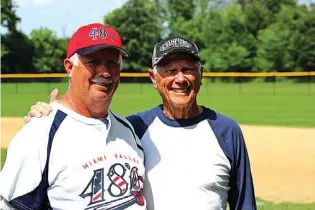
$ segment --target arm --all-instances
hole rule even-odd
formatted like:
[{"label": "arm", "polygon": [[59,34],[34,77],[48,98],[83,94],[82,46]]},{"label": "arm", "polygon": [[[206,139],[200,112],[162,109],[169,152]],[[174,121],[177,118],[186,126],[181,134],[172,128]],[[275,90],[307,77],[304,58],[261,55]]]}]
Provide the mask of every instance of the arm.
[{"label": "arm", "polygon": [[3,199],[0,201],[1,205],[8,207],[11,206],[18,209],[36,209],[36,204],[35,200],[39,201],[36,192],[42,179],[42,173],[45,166],[46,156],[47,140],[43,138],[44,129],[40,126],[39,122],[31,122],[23,127],[14,137],[11,141],[8,148],[6,160],[3,168],[0,174],[0,195]]},{"label": "arm", "polygon": [[230,180],[230,188],[228,196],[228,200],[231,210],[257,210],[256,203],[254,189],[250,166],[250,163],[246,146],[243,135],[241,130],[238,125],[237,127],[233,129],[232,133],[233,143],[233,152],[234,160],[233,162]]},{"label": "arm", "polygon": [[49,105],[53,102],[58,99],[59,93],[58,89],[54,89],[51,93],[50,96],[50,100],[49,104],[48,104],[44,102],[38,102],[34,105],[32,105],[30,111],[29,111],[27,116],[24,117],[24,122],[27,123],[29,122],[32,117],[40,118],[40,117],[44,116],[48,116],[51,111],[52,111],[52,107]]}]

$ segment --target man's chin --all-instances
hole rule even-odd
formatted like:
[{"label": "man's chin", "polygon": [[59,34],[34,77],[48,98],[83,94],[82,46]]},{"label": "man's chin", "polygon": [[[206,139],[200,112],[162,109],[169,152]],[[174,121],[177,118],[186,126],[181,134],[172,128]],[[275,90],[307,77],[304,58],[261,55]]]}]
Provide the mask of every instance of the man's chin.
[{"label": "man's chin", "polygon": [[170,97],[169,100],[171,104],[179,106],[189,106],[193,103],[194,99],[193,97],[187,95],[185,96]]},{"label": "man's chin", "polygon": [[90,92],[90,96],[93,100],[98,101],[104,101],[111,100],[111,98],[112,98],[115,91],[114,85],[113,87],[112,85],[109,89],[105,90],[94,89],[94,90]]},{"label": "man's chin", "polygon": [[103,92],[99,92],[96,94],[90,95],[91,98],[95,101],[101,102],[104,101],[110,101],[112,98],[113,95],[114,94],[105,92],[101,91]]},{"label": "man's chin", "polygon": [[100,102],[104,102],[108,100],[108,97],[92,97],[93,101]]}]

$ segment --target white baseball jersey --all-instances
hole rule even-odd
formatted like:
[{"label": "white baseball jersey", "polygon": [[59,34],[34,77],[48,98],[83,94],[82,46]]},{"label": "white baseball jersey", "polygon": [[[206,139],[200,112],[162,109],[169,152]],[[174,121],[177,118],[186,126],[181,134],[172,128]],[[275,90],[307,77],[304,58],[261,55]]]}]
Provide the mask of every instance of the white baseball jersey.
[{"label": "white baseball jersey", "polygon": [[139,140],[130,124],[126,119],[113,114],[109,111],[108,118],[100,120],[84,117],[58,103],[53,103],[53,113],[44,118],[34,118],[19,131],[9,145],[5,164],[0,176],[0,194],[5,200],[2,204],[7,203],[15,208],[28,210],[43,209],[87,210],[110,209],[146,209],[146,202],[143,195],[144,165],[144,154]]},{"label": "white baseball jersey", "polygon": [[186,209],[207,210],[217,210],[226,209],[228,201],[231,210],[249,210],[256,209],[254,190],[247,151],[241,130],[239,126],[235,121],[212,110],[204,107],[202,113],[194,118],[186,120],[173,120],[166,117],[163,113],[163,107],[160,105],[148,111],[143,112],[127,117],[133,126],[138,136],[141,140],[145,155],[146,178],[144,186],[144,193],[150,210]]}]

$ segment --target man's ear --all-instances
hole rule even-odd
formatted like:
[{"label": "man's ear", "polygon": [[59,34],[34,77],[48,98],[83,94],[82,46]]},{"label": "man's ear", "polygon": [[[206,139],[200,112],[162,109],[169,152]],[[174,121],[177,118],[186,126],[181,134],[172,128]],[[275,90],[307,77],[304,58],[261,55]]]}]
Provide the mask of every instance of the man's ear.
[{"label": "man's ear", "polygon": [[67,73],[70,78],[72,77],[72,70],[73,64],[72,63],[69,59],[65,59],[64,62],[64,67]]},{"label": "man's ear", "polygon": [[200,85],[202,85],[202,80],[204,68],[204,65],[201,65],[200,72]]},{"label": "man's ear", "polygon": [[201,70],[200,68],[201,74],[201,79],[204,71],[204,65],[201,65]]},{"label": "man's ear", "polygon": [[155,74],[153,69],[150,69],[148,70],[150,78],[153,84],[154,88],[157,88]]}]

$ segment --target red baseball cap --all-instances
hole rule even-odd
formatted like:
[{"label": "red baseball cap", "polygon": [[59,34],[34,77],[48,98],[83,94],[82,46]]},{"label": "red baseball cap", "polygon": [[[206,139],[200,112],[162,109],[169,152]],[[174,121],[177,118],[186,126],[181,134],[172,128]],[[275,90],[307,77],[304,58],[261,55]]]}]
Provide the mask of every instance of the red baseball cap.
[{"label": "red baseball cap", "polygon": [[79,28],[72,36],[69,41],[67,48],[67,58],[70,58],[73,54],[77,53],[80,55],[85,55],[90,54],[99,50],[106,48],[114,48],[119,50],[123,56],[128,57],[128,53],[123,48],[121,38],[118,32],[114,29],[108,26],[98,23],[94,23],[92,24],[86,25]]}]

